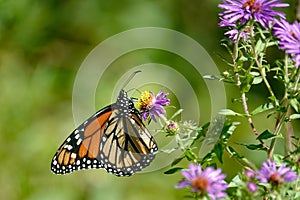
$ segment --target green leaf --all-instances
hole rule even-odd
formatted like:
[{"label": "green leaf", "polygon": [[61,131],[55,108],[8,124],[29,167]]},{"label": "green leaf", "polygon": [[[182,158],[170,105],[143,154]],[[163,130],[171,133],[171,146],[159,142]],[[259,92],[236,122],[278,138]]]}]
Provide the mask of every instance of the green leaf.
[{"label": "green leaf", "polygon": [[276,106],[279,106],[279,101],[275,96],[272,96],[268,97],[271,101],[275,103]]},{"label": "green leaf", "polygon": [[254,144],[249,144],[251,145],[245,145],[248,149],[253,150],[265,150],[265,149],[262,144],[256,144],[258,145]]},{"label": "green leaf", "polygon": [[273,46],[278,45],[278,41],[272,41],[267,43],[267,47],[269,47]]},{"label": "green leaf", "polygon": [[252,81],[253,81],[253,76],[251,74],[247,74],[247,75],[242,81],[241,86],[240,84],[240,89],[242,93],[246,93],[250,90]]},{"label": "green leaf", "polygon": [[212,161],[215,155],[212,151],[210,152],[203,157],[201,161],[201,164],[208,163]]},{"label": "green leaf", "polygon": [[265,46],[265,44],[261,41],[263,40],[259,39],[256,44],[255,47],[255,51],[257,54],[261,54],[259,53],[262,52],[264,50]]},{"label": "green leaf", "polygon": [[263,80],[263,78],[261,77],[254,77],[254,80],[253,78],[252,84],[260,84]]},{"label": "green leaf", "polygon": [[270,131],[266,130],[264,132],[259,135],[256,139],[259,140],[266,140],[276,137],[276,135],[272,134]]},{"label": "green leaf", "polygon": [[298,114],[299,112],[299,103],[297,99],[296,98],[292,98],[292,100],[291,98],[289,102],[290,104]]},{"label": "green leaf", "polygon": [[177,172],[182,170],[184,168],[178,167],[174,168],[172,168],[164,172],[164,174],[173,174]]},{"label": "green leaf", "polygon": [[236,175],[231,181],[228,186],[229,187],[237,187],[241,185],[242,181],[239,175]]},{"label": "green leaf", "polygon": [[184,109],[182,109],[177,110],[175,113],[174,113],[170,119],[172,119],[179,115],[179,113],[180,115],[183,110]]},{"label": "green leaf", "polygon": [[200,127],[197,131],[198,133],[197,138],[199,139],[201,137],[205,137],[206,134],[208,130],[208,128],[210,124],[210,122],[208,122],[206,123]]},{"label": "green leaf", "polygon": [[256,77],[260,75],[260,73],[255,71],[250,72],[251,75],[256,76]]},{"label": "green leaf", "polygon": [[238,125],[241,123],[237,122],[231,122],[233,123],[226,124],[223,128],[221,134],[221,139],[224,144],[227,144],[229,138],[230,138],[237,126]]},{"label": "green leaf", "polygon": [[274,108],[274,105],[271,103],[267,103],[262,105],[261,105],[251,112],[250,115],[255,115],[259,113],[262,113],[263,112]]},{"label": "green leaf", "polygon": [[176,158],[171,164],[171,166],[173,166],[177,164],[184,158],[186,157],[184,156],[182,157]]},{"label": "green leaf", "polygon": [[222,163],[223,163],[222,157],[223,155],[223,148],[221,144],[219,143],[217,144],[216,144],[213,151],[214,151],[217,157],[221,164]]},{"label": "green leaf", "polygon": [[221,109],[219,112],[219,114],[229,116],[243,116],[243,114],[241,114],[229,109]]},{"label": "green leaf", "polygon": [[222,79],[214,75],[204,75],[203,77],[204,79],[213,80],[218,80],[218,81],[222,80]]},{"label": "green leaf", "polygon": [[158,151],[169,154],[179,149],[175,148],[172,148],[170,149],[161,149]]},{"label": "green leaf", "polygon": [[190,161],[192,161],[198,158],[198,157],[194,152],[189,149],[187,149],[187,151],[186,149],[184,153],[186,158]]},{"label": "green leaf", "polygon": [[231,154],[234,158],[242,159],[245,158],[237,153],[237,152],[233,147],[229,146],[228,145],[227,149]]},{"label": "green leaf", "polygon": [[293,114],[288,118],[291,120],[299,119],[300,118],[300,114]]},{"label": "green leaf", "polygon": [[205,137],[208,130],[208,128],[210,124],[210,122],[209,122],[205,124],[198,129],[197,132],[198,133],[194,141],[196,141],[200,139],[201,137]]},{"label": "green leaf", "polygon": [[249,144],[235,143],[242,146],[244,146],[249,149],[252,150],[264,150],[265,151],[266,150],[263,146],[262,144],[251,144],[247,145]]}]

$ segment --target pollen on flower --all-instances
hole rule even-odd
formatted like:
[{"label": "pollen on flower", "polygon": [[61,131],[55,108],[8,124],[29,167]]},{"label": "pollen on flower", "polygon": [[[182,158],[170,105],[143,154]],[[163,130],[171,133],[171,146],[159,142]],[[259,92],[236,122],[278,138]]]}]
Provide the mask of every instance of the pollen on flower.
[{"label": "pollen on flower", "polygon": [[166,94],[162,88],[161,90],[156,96],[154,93],[150,91],[146,91],[142,92],[140,99],[137,103],[140,109],[141,117],[144,120],[151,119],[156,122],[156,120],[155,116],[160,116],[164,114],[166,112],[163,107],[168,105],[170,104],[170,100],[167,98],[168,94],[167,92]]},{"label": "pollen on flower", "polygon": [[243,8],[246,8],[247,6],[251,6],[250,7],[254,5],[255,1],[256,0],[248,0],[250,1],[246,1],[243,5]]},{"label": "pollen on flower", "polygon": [[138,101],[137,104],[141,109],[144,109],[148,107],[152,104],[153,98],[150,92],[146,91],[142,92],[140,99],[139,103]]},{"label": "pollen on flower", "polygon": [[191,186],[194,188],[196,188],[202,191],[206,191],[208,189],[209,185],[210,184],[208,179],[204,177],[200,177],[198,178],[197,178],[191,181]]},{"label": "pollen on flower", "polygon": [[284,183],[284,181],[282,177],[277,173],[272,173],[274,174],[271,174],[269,179],[270,181],[271,182],[276,185],[278,185]]}]

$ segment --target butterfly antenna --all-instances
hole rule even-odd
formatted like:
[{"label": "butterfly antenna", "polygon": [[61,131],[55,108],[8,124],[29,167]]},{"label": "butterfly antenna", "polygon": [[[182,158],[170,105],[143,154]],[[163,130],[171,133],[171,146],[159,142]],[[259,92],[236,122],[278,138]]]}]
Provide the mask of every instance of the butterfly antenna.
[{"label": "butterfly antenna", "polygon": [[127,85],[131,80],[137,73],[141,72],[141,70],[136,70],[138,71],[133,72],[126,81],[123,86],[122,89],[127,86]]}]

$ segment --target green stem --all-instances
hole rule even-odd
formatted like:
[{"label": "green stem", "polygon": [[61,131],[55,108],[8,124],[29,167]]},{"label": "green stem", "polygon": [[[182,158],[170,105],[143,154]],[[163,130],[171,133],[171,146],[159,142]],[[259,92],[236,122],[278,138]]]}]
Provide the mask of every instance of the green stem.
[{"label": "green stem", "polygon": [[[248,108],[246,94],[245,92],[242,92],[241,96],[242,100],[243,107],[244,109],[244,113],[246,114],[247,118],[247,120],[250,126],[252,131],[256,137],[256,139],[259,135],[258,131],[257,130],[254,125],[252,118],[250,115]],[[238,67],[236,62],[238,55],[238,41],[237,41],[234,46],[233,57],[233,65],[237,81],[237,85],[240,89],[242,83],[238,72]],[[263,147],[266,148],[267,148],[266,144],[261,140],[259,140]]]},{"label": "green stem", "polygon": [[261,66],[257,60],[256,59],[256,63],[259,69],[260,73],[267,88],[272,98],[272,99],[276,99],[276,98],[273,91],[272,90],[272,89],[266,77],[265,67],[264,69],[262,66],[262,64]]},{"label": "green stem", "polygon": [[[245,168],[249,168],[253,170],[258,170],[255,164],[254,164],[247,159],[245,158],[241,159],[235,159],[241,166]],[[234,159],[234,156],[228,148],[227,145],[225,149],[226,151],[229,155],[230,159],[231,158],[233,157]]]},{"label": "green stem", "polygon": [[[294,133],[292,125],[290,121],[289,120],[286,124],[286,128],[287,132],[286,137],[286,153],[288,156],[288,153],[293,151],[295,150],[293,145],[292,144],[292,136],[294,136]],[[298,67],[297,69],[296,76],[296,80],[294,84],[294,86],[291,92],[291,96],[293,99],[293,97],[298,91],[298,86],[300,79],[300,71]],[[289,106],[287,112],[287,118],[289,118],[291,114],[291,106]]]},{"label": "green stem", "polygon": [[294,87],[292,91],[292,95],[293,95],[298,92],[299,89],[298,86],[300,79],[300,68],[299,70],[300,67],[298,67],[297,70],[296,80],[294,84]]},{"label": "green stem", "polygon": [[[286,116],[286,113],[280,113],[279,112],[278,117],[276,121],[275,126],[273,133],[273,135],[278,135],[278,134],[281,129],[283,123]],[[276,143],[276,138],[273,138],[271,141],[271,142],[268,152],[268,158],[271,159],[273,155],[274,152],[274,148]]]},{"label": "green stem", "polygon": [[[286,108],[286,111],[282,113],[278,113],[278,116],[276,121],[275,126],[273,133],[274,135],[278,135],[279,131],[280,131],[283,124],[286,118],[289,118],[290,114],[290,111],[291,107],[288,100],[289,95],[288,94],[288,88],[290,84],[289,82],[290,82],[288,75],[288,62],[286,57],[284,68],[285,66],[285,84],[286,88],[284,96],[280,103],[280,107],[282,107]],[[298,87],[297,87],[300,80],[300,71],[297,67],[297,74],[295,78],[294,86],[291,91],[290,94],[290,95],[292,98],[296,92],[297,94]],[[276,140],[276,138],[273,138],[271,142],[270,147],[268,153],[268,157],[269,159],[272,158],[274,151]],[[286,141],[286,145],[289,146],[291,145],[291,141],[290,139],[292,132],[288,132],[287,135]],[[290,149],[287,150],[290,151]]]},{"label": "green stem", "polygon": [[[287,131],[286,135],[285,146],[286,149],[285,150],[286,155],[290,154],[288,153],[294,150],[294,148],[292,144],[292,137],[294,134],[293,128],[291,122],[289,121],[285,123],[286,127],[285,125]],[[291,114],[291,108],[289,105],[287,112],[287,118],[289,118]]]},{"label": "green stem", "polygon": [[[251,31],[251,45],[253,53],[254,60],[259,70],[265,84],[272,98],[272,99],[276,99],[273,91],[270,84],[269,83],[266,76],[265,68],[263,66],[263,57],[259,58],[255,49],[255,40],[254,33],[255,32]],[[253,24],[251,24],[251,30],[253,30]],[[266,46],[264,49],[264,51],[266,50]],[[265,52],[263,53],[265,54]]]}]

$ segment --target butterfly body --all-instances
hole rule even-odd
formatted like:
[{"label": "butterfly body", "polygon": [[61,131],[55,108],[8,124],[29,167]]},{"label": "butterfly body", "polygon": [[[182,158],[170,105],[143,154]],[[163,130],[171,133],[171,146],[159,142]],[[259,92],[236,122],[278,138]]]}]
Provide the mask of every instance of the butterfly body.
[{"label": "butterfly body", "polygon": [[71,134],[64,142],[58,150],[52,160],[51,169],[55,174],[66,174],[78,170],[96,168],[104,168],[108,173],[112,173],[118,176],[129,176],[149,165],[155,156],[154,154],[158,149],[154,139],[145,126],[139,116],[139,112],[135,108],[133,102],[127,97],[127,93],[122,89],[115,103],[100,110],[83,123],[76,129]]}]

